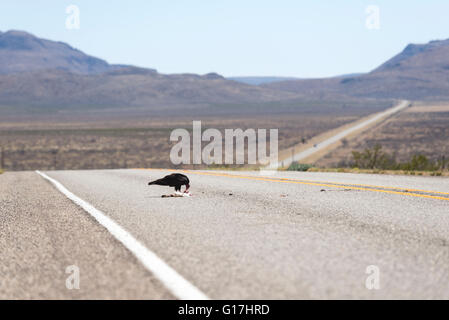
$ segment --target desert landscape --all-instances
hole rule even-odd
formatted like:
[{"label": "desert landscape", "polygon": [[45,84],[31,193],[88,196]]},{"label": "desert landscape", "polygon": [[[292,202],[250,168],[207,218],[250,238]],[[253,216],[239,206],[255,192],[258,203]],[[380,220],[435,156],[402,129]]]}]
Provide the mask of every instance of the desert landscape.
[{"label": "desert landscape", "polygon": [[[18,308],[17,300],[86,300],[81,303],[98,305],[103,318],[108,310],[127,312],[118,300],[146,300],[138,303],[151,317],[169,319],[287,319],[304,311],[305,300],[449,300],[449,25],[447,0],[343,1],[328,0],[312,1],[95,1],[18,0],[1,2],[0,16],[0,300],[11,301],[11,311],[32,310],[41,305],[50,313],[49,302],[33,304],[33,308]],[[401,319],[405,311],[414,312],[414,308],[401,308]],[[310,310],[316,314],[316,303],[312,301]]]},{"label": "desert landscape", "polygon": [[315,137],[332,133],[363,118],[391,107],[401,99],[409,99],[414,106],[379,123],[365,132],[340,140],[338,149],[322,152],[309,161],[314,168],[353,167],[353,153],[378,145],[398,161],[405,161],[416,155],[426,156],[432,161],[448,156],[446,96],[449,88],[443,80],[447,73],[449,41],[432,41],[427,44],[409,45],[400,53],[369,73],[318,79],[299,79],[284,77],[237,77],[228,79],[216,73],[202,75],[188,74],[160,74],[157,70],[126,65],[110,64],[103,60],[90,56],[64,43],[39,38],[26,32],[13,30],[0,34],[0,166],[5,170],[64,169],[102,169],[148,167],[173,167],[169,159],[169,152],[174,143],[169,141],[170,132],[177,128],[191,129],[192,121],[201,120],[204,128],[216,128],[222,132],[226,128],[274,128],[279,130],[279,150],[281,155],[287,155],[304,146]]},{"label": "desert landscape", "polygon": [[[182,117],[167,118],[162,117],[154,118],[148,117],[148,119],[128,119],[117,121],[103,121],[88,123],[73,121],[68,123],[22,122],[0,126],[1,167],[7,170],[66,169],[83,169],[155,167],[173,167],[169,158],[170,150],[174,143],[169,141],[171,131],[177,128],[184,128],[191,131],[194,118]],[[335,112],[336,108],[332,106],[306,111],[299,110],[290,114],[280,114],[267,117],[263,115],[223,115],[219,120],[215,117],[200,117],[204,129],[216,128],[223,132],[225,128],[275,128],[279,130],[279,149],[282,150],[298,144],[305,143],[311,138],[324,131],[330,130],[355,120],[365,115],[385,108],[386,104],[373,105],[366,108],[357,107],[347,108],[347,112]]]}]

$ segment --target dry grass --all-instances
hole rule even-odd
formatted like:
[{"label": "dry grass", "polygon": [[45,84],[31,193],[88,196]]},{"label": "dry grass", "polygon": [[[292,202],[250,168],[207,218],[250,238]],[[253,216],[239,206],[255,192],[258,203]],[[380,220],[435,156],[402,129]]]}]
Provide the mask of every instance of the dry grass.
[{"label": "dry grass", "polygon": [[416,105],[415,105],[407,110],[406,112],[411,113],[428,113],[441,112],[445,113],[449,112],[449,105],[447,104],[436,104],[426,105],[421,103]]},{"label": "dry grass", "polygon": [[[122,121],[106,123],[60,123],[54,124],[33,122],[27,123],[8,123],[0,127],[0,145],[3,149],[3,159],[4,169],[11,170],[31,170],[128,168],[147,167],[173,167],[169,159],[170,150],[174,143],[169,141],[170,133],[174,128],[181,128],[192,129],[192,119],[161,119],[132,121]],[[279,151],[288,148],[321,133],[340,126],[357,119],[357,115],[353,116],[324,115],[320,114],[302,114],[296,115],[229,117],[211,117],[202,119],[202,130],[213,127],[223,132],[225,128],[254,128],[279,129]]]},{"label": "dry grass", "polygon": [[2,134],[0,142],[4,149],[3,156],[4,168],[10,170],[59,169],[124,168],[133,166],[160,165],[160,154],[166,151],[169,134],[169,130],[159,129],[145,129],[133,128],[129,129],[115,128],[105,129],[77,129],[62,130],[58,129],[40,130],[23,130],[9,131]]},{"label": "dry grass", "polygon": [[[292,102],[286,105],[274,103],[255,105],[216,105],[203,110],[189,109],[178,112],[167,113],[123,110],[119,112],[107,111],[66,112],[41,114],[37,112],[0,118],[0,147],[3,151],[3,156],[0,160],[0,166],[7,170],[91,169],[152,167],[174,167],[169,160],[170,149],[174,143],[169,141],[171,131],[176,128],[192,129],[192,120],[202,120],[202,129],[217,128],[223,133],[225,129],[249,128],[278,129],[279,137],[279,150],[284,150],[296,145],[305,144],[313,137],[389,107],[392,103],[383,101],[356,102],[320,101],[312,102]],[[204,166],[195,166],[195,168],[204,168]]]}]

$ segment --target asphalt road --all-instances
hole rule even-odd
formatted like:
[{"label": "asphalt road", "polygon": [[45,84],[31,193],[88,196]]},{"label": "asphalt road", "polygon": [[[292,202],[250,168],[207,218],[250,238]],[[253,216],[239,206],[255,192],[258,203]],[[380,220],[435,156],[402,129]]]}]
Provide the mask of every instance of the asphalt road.
[{"label": "asphalt road", "polygon": [[[160,198],[172,191],[165,187],[147,186],[147,182],[172,172],[161,170],[104,170],[100,171],[65,171],[45,172],[48,176],[58,181],[74,194],[105,214],[199,290],[211,299],[325,299],[344,298],[354,299],[449,298],[449,182],[448,178],[326,173],[278,173],[269,177],[262,177],[256,172],[188,172],[193,196],[189,198]],[[0,298],[165,298],[175,298],[171,289],[133,256],[110,232],[38,174],[28,172],[0,174],[0,248],[2,252],[0,266]],[[80,290],[68,290],[65,286],[65,266],[80,264]],[[369,290],[366,285],[368,266],[375,266],[379,272],[379,289]]]}]

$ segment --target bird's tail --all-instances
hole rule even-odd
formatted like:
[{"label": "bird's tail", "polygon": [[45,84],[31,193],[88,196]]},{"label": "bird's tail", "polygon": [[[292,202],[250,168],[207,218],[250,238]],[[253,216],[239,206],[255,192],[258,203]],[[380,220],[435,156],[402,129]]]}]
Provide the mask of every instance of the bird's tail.
[{"label": "bird's tail", "polygon": [[164,182],[160,180],[162,180],[163,179],[159,179],[152,181],[147,184],[150,185],[161,185],[161,182]]}]

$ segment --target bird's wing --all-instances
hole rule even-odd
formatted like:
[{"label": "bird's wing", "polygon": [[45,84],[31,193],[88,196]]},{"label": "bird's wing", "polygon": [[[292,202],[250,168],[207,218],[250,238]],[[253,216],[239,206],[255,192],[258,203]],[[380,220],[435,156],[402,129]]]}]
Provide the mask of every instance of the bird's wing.
[{"label": "bird's wing", "polygon": [[161,179],[159,179],[149,183],[149,185],[156,185],[179,186],[186,184],[189,184],[189,179],[184,175],[178,173],[174,173],[169,175],[168,175]]}]

